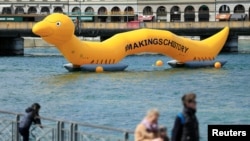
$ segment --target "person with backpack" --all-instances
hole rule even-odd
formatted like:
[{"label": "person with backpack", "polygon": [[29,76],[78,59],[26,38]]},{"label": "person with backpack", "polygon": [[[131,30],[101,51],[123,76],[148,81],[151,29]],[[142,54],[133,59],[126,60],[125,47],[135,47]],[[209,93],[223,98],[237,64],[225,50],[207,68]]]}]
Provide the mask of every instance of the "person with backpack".
[{"label": "person with backpack", "polygon": [[196,94],[192,93],[189,93],[182,96],[183,110],[183,112],[178,113],[176,117],[172,131],[171,141],[199,141],[199,125],[198,120],[196,116]]},{"label": "person with backpack", "polygon": [[41,124],[41,121],[39,117],[39,111],[41,107],[38,103],[35,103],[30,106],[32,107],[28,107],[25,111],[26,113],[22,119],[19,124],[19,132],[21,135],[23,139],[23,141],[29,141],[29,133],[30,125],[31,127],[32,123],[34,123],[38,125],[42,128],[43,128]]}]

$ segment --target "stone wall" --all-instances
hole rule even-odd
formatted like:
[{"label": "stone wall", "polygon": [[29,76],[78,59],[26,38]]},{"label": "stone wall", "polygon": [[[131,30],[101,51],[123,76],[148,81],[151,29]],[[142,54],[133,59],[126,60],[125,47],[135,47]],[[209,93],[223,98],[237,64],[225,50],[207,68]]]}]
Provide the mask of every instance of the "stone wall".
[{"label": "stone wall", "polygon": [[[40,47],[52,47],[55,45],[52,45],[46,42],[42,39],[41,38],[29,37],[24,37],[24,48]],[[100,37],[87,37],[83,38],[79,38],[82,40],[93,41],[100,41]]]},{"label": "stone wall", "polygon": [[50,47],[54,45],[49,44],[40,38],[26,37],[24,37],[24,46],[25,48],[34,47]]}]

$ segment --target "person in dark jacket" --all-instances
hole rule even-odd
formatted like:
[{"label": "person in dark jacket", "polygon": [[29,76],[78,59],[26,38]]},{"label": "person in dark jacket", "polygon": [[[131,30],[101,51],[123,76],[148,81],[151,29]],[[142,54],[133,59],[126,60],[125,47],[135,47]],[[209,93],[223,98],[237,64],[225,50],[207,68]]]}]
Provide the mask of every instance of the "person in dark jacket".
[{"label": "person in dark jacket", "polygon": [[22,119],[19,124],[19,132],[22,136],[23,137],[23,141],[29,141],[29,130],[33,122],[34,123],[38,125],[42,128],[41,121],[39,117],[39,111],[41,107],[38,103],[35,103],[30,106],[32,107],[28,107],[25,111],[26,113]]},{"label": "person in dark jacket", "polygon": [[192,93],[190,93],[183,95],[182,100],[182,102],[184,107],[182,113],[179,113],[176,117],[172,131],[171,141],[199,141],[199,125],[198,120],[195,114],[196,112],[196,94]]}]

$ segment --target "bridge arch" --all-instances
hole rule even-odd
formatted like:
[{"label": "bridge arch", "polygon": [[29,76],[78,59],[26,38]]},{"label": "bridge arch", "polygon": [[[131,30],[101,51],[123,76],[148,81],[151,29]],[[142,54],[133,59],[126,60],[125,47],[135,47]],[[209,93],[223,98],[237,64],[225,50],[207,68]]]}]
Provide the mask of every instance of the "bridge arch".
[{"label": "bridge arch", "polygon": [[34,6],[30,7],[29,6],[28,13],[29,14],[37,14],[37,10],[36,7],[32,7]]},{"label": "bridge arch", "polygon": [[99,22],[106,22],[107,18],[107,13],[108,15],[107,8],[102,6],[102,8],[101,6],[98,10],[98,18]]},{"label": "bridge arch", "polygon": [[63,13],[62,7],[57,6],[57,7],[54,8],[53,12],[56,13]]},{"label": "bridge arch", "polygon": [[120,13],[121,12],[119,7],[115,6],[111,9],[111,14],[114,15],[119,15]]},{"label": "bridge arch", "polygon": [[120,8],[116,6],[112,8],[111,11],[111,22],[120,22],[121,20],[121,15],[120,17],[121,13]]},{"label": "bridge arch", "polygon": [[102,8],[101,6],[98,10],[98,15],[107,15],[107,8],[102,6]]},{"label": "bridge arch", "polygon": [[230,7],[227,5],[222,5],[221,7],[220,5],[219,12],[220,13],[230,13]]},{"label": "bridge arch", "polygon": [[209,9],[207,5],[202,5],[201,7],[200,5],[198,16],[199,14],[198,18],[199,16],[199,20],[200,22],[205,21],[209,21],[210,16],[209,13]]},{"label": "bridge arch", "polygon": [[50,9],[49,8],[45,6],[46,7],[42,7],[41,10],[41,14],[50,14]]},{"label": "bridge arch", "polygon": [[128,15],[133,15],[134,14],[134,10],[131,6],[127,6],[124,10],[124,13]]},{"label": "bridge arch", "polygon": [[167,21],[167,18],[166,20],[167,17],[166,18],[167,15],[166,7],[162,6],[159,6],[156,11],[157,20],[160,21]]},{"label": "bridge arch", "polygon": [[153,11],[152,7],[148,6],[144,7],[143,11],[143,15],[153,15]]},{"label": "bridge arch", "polygon": [[3,7],[2,12],[2,14],[12,14],[12,11],[10,7]]},{"label": "bridge arch", "polygon": [[72,10],[72,15],[80,15],[81,13],[81,9],[78,7],[74,7]]},{"label": "bridge arch", "polygon": [[181,21],[181,11],[179,6],[173,6],[170,11],[170,21],[174,22],[175,21]]},{"label": "bridge arch", "polygon": [[24,14],[25,13],[23,7],[21,6],[17,6],[15,10],[15,14]]},{"label": "bridge arch", "polygon": [[219,8],[219,14],[216,15],[216,19],[218,19],[218,21],[229,21],[231,16],[230,11],[230,7],[227,5],[221,5]]},{"label": "bridge arch", "polygon": [[158,7],[156,12],[157,16],[166,16],[167,15],[166,8],[167,7],[161,6]]},{"label": "bridge arch", "polygon": [[236,5],[234,9],[234,13],[245,13],[245,7],[243,5],[239,4],[237,5]]},{"label": "bridge arch", "polygon": [[85,12],[86,15],[94,15],[94,9],[91,7],[87,7],[84,12]]},{"label": "bridge arch", "polygon": [[185,22],[189,21],[194,22],[195,20],[195,11],[194,7],[189,5],[190,6],[187,6],[184,10],[184,21],[187,21]]},{"label": "bridge arch", "polygon": [[234,9],[234,14],[231,15],[230,20],[233,21],[245,21],[247,16],[247,14],[245,14],[245,7],[243,5],[239,4],[235,6]]},{"label": "bridge arch", "polygon": [[149,22],[154,20],[153,10],[151,6],[148,6],[144,7],[142,12],[144,12],[142,14],[138,15],[138,20],[140,21]]},{"label": "bridge arch", "polygon": [[133,7],[129,6],[127,6],[124,10],[124,20],[125,22],[132,21],[135,19],[134,15],[134,11]]}]

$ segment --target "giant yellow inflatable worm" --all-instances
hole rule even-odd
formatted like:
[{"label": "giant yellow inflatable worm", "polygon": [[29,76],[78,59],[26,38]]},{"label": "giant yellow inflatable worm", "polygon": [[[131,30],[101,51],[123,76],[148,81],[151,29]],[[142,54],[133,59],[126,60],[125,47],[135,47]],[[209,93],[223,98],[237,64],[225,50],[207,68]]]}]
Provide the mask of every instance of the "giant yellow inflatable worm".
[{"label": "giant yellow inflatable worm", "polygon": [[168,31],[162,30],[150,29],[144,28],[117,34],[110,38],[104,41],[100,42],[82,41],[74,35],[74,31],[75,27],[71,19],[66,15],[58,13],[54,13],[49,15],[43,20],[35,24],[32,29],[33,33],[40,36],[43,39],[49,43],[55,45],[67,60],[76,66],[81,66],[87,64],[115,64],[122,60],[126,56],[133,54],[145,52],[153,52],[162,54],[170,57],[180,62],[213,60],[218,54],[220,52],[226,41],[229,33],[229,29],[230,28],[226,27],[222,30],[216,34],[206,39],[201,41],[193,40],[176,35]]}]

